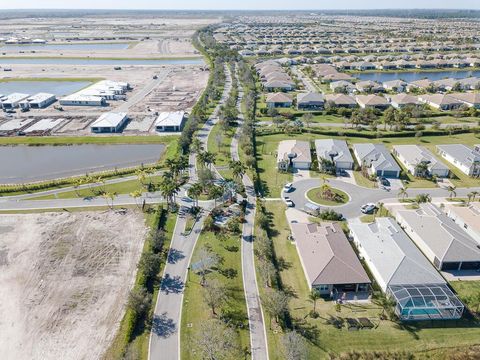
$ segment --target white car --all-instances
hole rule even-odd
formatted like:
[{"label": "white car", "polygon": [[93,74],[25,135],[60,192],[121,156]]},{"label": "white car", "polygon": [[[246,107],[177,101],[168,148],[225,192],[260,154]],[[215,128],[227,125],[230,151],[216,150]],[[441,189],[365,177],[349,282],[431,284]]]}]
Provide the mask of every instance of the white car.
[{"label": "white car", "polygon": [[290,207],[294,207],[295,205],[293,201],[288,197],[284,197],[284,201],[287,206]]},{"label": "white car", "polygon": [[376,205],[372,203],[370,203],[363,205],[361,208],[361,212],[365,214],[370,214],[374,212],[374,211],[377,207]]},{"label": "white car", "polygon": [[288,183],[283,187],[283,191],[287,193],[291,191],[293,187],[293,184],[292,183]]}]

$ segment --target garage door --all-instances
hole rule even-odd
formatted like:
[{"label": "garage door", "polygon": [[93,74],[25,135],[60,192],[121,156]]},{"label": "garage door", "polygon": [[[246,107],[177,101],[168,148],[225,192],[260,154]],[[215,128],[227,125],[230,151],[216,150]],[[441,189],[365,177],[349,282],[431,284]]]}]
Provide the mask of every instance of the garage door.
[{"label": "garage door", "polygon": [[385,177],[397,178],[398,177],[398,173],[395,171],[384,171],[383,174],[384,178]]}]

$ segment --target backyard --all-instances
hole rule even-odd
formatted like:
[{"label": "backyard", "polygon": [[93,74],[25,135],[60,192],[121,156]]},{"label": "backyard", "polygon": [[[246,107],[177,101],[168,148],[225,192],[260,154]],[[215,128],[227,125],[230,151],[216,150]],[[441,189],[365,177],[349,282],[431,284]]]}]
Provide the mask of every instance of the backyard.
[{"label": "backyard", "polygon": [[[284,288],[292,295],[289,305],[290,316],[297,325],[297,329],[301,327],[305,328],[316,327],[319,333],[317,344],[308,342],[309,359],[317,359],[326,358],[330,354],[337,354],[350,351],[407,351],[414,352],[420,358],[428,358],[429,353],[448,348],[461,347],[478,344],[480,333],[480,324],[466,321],[450,322],[448,327],[443,323],[434,323],[421,326],[413,324],[409,325],[402,325],[386,320],[379,320],[383,309],[375,304],[355,305],[342,305],[339,310],[331,301],[317,300],[318,319],[314,319],[308,316],[313,306],[312,302],[308,300],[309,290],[294,244],[287,240],[290,230],[285,215],[285,207],[281,202],[266,202],[266,205],[276,232],[273,240],[277,259],[281,259],[282,266],[281,279]],[[340,320],[348,318],[359,318],[366,317],[376,326],[369,330],[349,331],[344,327],[339,329],[327,323],[333,319]],[[281,331],[273,331],[268,329],[268,315],[266,320],[269,343],[270,356],[272,360],[281,359]]]}]

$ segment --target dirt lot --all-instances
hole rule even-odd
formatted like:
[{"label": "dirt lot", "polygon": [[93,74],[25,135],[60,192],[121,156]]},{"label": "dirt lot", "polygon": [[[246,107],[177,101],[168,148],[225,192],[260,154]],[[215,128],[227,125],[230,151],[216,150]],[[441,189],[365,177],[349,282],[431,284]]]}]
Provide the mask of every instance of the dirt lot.
[{"label": "dirt lot", "polygon": [[111,342],[122,315],[129,290],[133,283],[135,271],[146,233],[143,215],[130,211],[125,215],[109,211],[103,212],[57,213],[10,215],[0,215],[0,324],[2,331],[0,338],[1,359],[98,359]]}]

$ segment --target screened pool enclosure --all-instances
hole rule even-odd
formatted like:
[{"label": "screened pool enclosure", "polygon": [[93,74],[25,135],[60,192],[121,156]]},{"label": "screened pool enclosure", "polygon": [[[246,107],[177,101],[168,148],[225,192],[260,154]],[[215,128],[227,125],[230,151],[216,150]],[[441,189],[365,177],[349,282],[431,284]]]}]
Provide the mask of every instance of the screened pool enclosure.
[{"label": "screened pool enclosure", "polygon": [[416,320],[442,320],[457,319],[461,318],[464,310],[464,306],[461,302],[446,284],[430,284],[428,285],[392,285],[388,287],[388,293],[396,303],[395,312],[401,321]]}]

